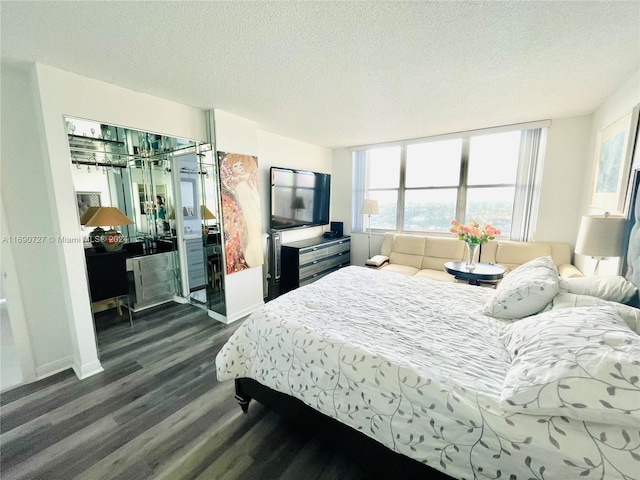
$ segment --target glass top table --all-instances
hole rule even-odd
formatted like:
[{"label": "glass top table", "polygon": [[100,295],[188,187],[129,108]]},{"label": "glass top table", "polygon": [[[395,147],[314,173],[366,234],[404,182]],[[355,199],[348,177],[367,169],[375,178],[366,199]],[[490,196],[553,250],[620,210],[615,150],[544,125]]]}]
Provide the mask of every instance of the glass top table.
[{"label": "glass top table", "polygon": [[493,264],[477,263],[473,269],[468,268],[465,261],[453,261],[444,263],[444,268],[447,273],[454,275],[456,279],[467,280],[472,285],[479,285],[483,282],[494,283],[503,278],[505,271],[503,267]]}]

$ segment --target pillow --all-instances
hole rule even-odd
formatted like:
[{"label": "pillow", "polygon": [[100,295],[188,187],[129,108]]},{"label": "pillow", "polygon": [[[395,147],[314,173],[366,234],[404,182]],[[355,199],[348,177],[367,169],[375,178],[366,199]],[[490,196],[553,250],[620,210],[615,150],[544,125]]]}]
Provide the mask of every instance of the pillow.
[{"label": "pillow", "polygon": [[499,405],[506,411],[537,415],[553,415],[570,417],[578,420],[627,426],[640,427],[640,384],[638,377],[640,362],[640,336],[630,330],[612,306],[572,308],[553,310],[511,324],[505,327],[502,335],[505,345],[513,360],[505,378]]},{"label": "pillow", "polygon": [[633,331],[640,334],[640,309],[619,303],[607,301],[593,296],[581,295],[566,293],[558,293],[550,305],[550,309],[557,309],[588,306],[610,306],[614,308],[618,314]]},{"label": "pillow", "polygon": [[628,303],[635,295],[637,288],[630,282],[621,276],[602,276],[600,277],[591,277],[563,278],[560,282],[561,291],[564,293],[570,293],[593,296],[605,300],[622,303]]},{"label": "pillow", "polygon": [[521,318],[538,313],[551,302],[559,290],[559,276],[551,257],[539,257],[516,268],[500,282],[495,293],[489,300],[482,311],[487,315],[498,318],[509,319]]},{"label": "pillow", "polygon": [[389,257],[387,256],[380,255],[376,255],[366,261],[364,265],[371,266],[376,267],[376,268],[381,266],[385,263],[389,261]]}]

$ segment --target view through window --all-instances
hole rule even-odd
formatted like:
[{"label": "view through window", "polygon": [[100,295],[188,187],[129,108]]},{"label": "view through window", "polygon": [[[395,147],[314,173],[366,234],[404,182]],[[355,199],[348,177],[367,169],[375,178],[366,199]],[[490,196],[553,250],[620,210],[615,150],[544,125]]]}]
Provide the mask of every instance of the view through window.
[{"label": "view through window", "polygon": [[370,149],[358,157],[366,164],[360,170],[364,176],[364,197],[378,200],[380,215],[371,216],[371,229],[442,233],[449,232],[451,219],[466,223],[471,218],[481,223],[487,222],[501,230],[503,236],[510,236],[514,215],[514,204],[518,190],[518,168],[521,163],[521,158],[530,156],[525,147],[526,129],[494,133],[473,132],[454,137]]}]

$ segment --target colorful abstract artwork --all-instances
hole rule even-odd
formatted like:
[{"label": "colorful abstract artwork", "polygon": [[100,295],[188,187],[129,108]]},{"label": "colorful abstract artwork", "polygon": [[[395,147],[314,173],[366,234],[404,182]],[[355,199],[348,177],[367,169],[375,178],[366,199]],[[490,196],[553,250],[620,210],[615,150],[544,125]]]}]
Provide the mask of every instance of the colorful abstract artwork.
[{"label": "colorful abstract artwork", "polygon": [[260,200],[258,186],[258,164],[257,157],[253,156],[219,151],[217,154],[220,174],[223,226],[227,274],[231,274],[249,268],[263,265],[263,252],[261,238],[262,225],[260,210]]}]

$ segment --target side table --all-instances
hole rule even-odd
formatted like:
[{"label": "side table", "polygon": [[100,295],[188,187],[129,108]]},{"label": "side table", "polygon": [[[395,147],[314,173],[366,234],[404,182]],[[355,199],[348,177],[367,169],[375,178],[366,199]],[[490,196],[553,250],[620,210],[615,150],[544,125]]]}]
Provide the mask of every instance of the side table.
[{"label": "side table", "polygon": [[470,285],[479,285],[484,282],[491,283],[495,286],[499,280],[503,278],[505,271],[503,267],[493,264],[477,263],[473,269],[468,268],[465,261],[453,261],[444,263],[444,270],[448,273],[455,276],[456,279],[467,280]]}]

